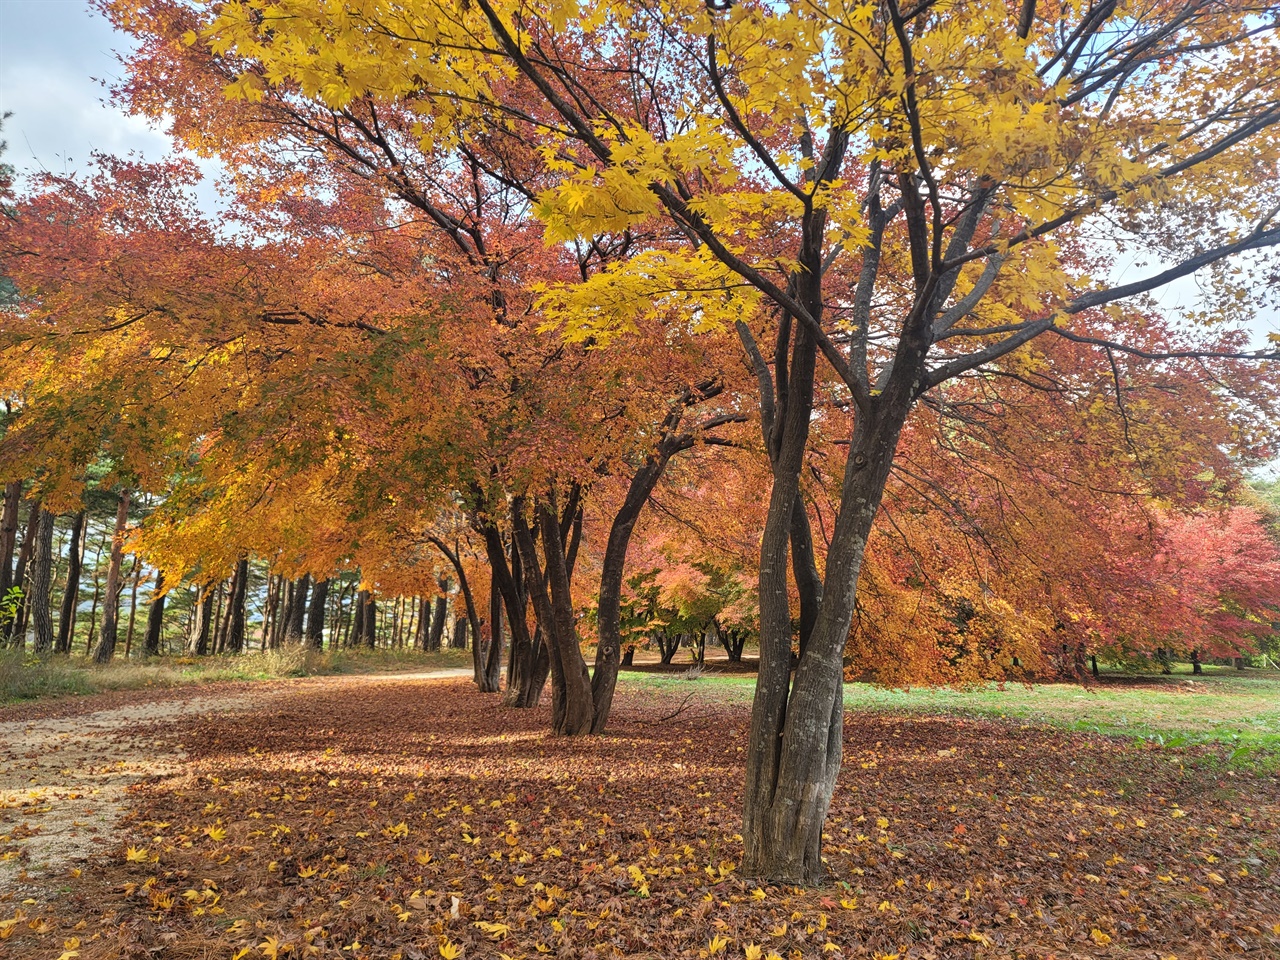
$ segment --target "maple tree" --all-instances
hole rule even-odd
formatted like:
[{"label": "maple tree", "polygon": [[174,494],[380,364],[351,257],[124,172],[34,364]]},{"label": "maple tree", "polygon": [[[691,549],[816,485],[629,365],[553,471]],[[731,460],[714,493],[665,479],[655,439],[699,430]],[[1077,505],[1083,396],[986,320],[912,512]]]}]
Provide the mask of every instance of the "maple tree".
[{"label": "maple tree", "polygon": [[[1140,6],[967,2],[904,9],[895,2],[789,8],[691,3],[527,6],[484,0],[463,5],[370,3],[335,20],[328,9],[304,3],[223,2],[186,36],[234,65],[229,95],[259,103],[274,89],[297,91],[339,110],[378,98],[404,103],[417,119],[411,134],[428,147],[466,143],[474,130],[535,142],[545,185],[536,208],[550,242],[668,229],[602,270],[549,292],[542,307],[571,339],[600,341],[631,327],[653,297],[686,304],[706,326],[736,324],[756,367],[774,480],[760,566],[761,667],[750,741],[744,827],[747,872],[801,881],[821,875],[820,835],[840,761],[841,658],[853,612],[858,574],[904,424],[919,398],[1046,335],[1092,343],[1100,356],[1125,350],[1134,315],[1108,307],[1220,262],[1267,248],[1280,239],[1264,184],[1272,182],[1277,114],[1270,95],[1277,67],[1270,22],[1249,4],[1146,2]],[[838,511],[821,578],[797,488],[810,433],[819,356],[836,375],[855,415]],[[1166,265],[1134,281],[1113,284],[1083,271],[1061,251],[1112,228],[1121,236],[1141,232]],[[788,558],[800,590],[802,656],[791,682]],[[762,304],[774,315],[772,365],[756,345],[755,310]],[[1103,310],[1107,336],[1083,334],[1072,318]],[[1190,342],[1153,356],[1211,351]]]}]

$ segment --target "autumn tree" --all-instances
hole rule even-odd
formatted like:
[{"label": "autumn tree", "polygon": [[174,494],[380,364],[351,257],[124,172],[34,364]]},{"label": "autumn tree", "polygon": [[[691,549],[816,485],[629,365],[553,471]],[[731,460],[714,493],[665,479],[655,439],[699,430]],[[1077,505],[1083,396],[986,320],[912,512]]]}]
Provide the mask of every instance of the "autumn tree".
[{"label": "autumn tree", "polygon": [[[551,242],[670,226],[610,268],[557,291],[545,307],[571,339],[604,338],[630,322],[640,290],[690,298],[708,322],[725,324],[760,303],[773,312],[772,325],[737,326],[758,374],[774,480],[760,559],[761,669],[752,720],[743,834],[746,873],[802,882],[821,876],[820,836],[841,755],[841,656],[853,613],[859,571],[904,424],[919,399],[1045,336],[1090,341],[1099,359],[1126,348],[1133,315],[1108,306],[1273,245],[1280,237],[1265,185],[1274,181],[1276,56],[1270,20],[1248,4],[1147,2],[1141,8],[965,2],[903,9],[894,0],[851,6],[555,4],[540,8],[482,0],[461,7],[425,1],[408,4],[372,3],[333,22],[329,10],[304,4],[223,3],[190,35],[240,64],[228,93],[254,101],[283,83],[340,109],[365,97],[400,98],[422,117],[421,137],[438,143],[486,115],[495,131],[523,130],[556,181],[539,195],[537,211]],[[822,578],[810,560],[809,520],[797,505],[821,357],[854,409],[841,495]],[[1163,264],[1124,284],[1081,270],[1064,250],[1138,236]],[[803,654],[791,681],[787,567],[800,585]],[[1072,320],[1091,310],[1109,310],[1106,336],[1083,335]],[[1204,349],[1189,342],[1149,359]]]}]

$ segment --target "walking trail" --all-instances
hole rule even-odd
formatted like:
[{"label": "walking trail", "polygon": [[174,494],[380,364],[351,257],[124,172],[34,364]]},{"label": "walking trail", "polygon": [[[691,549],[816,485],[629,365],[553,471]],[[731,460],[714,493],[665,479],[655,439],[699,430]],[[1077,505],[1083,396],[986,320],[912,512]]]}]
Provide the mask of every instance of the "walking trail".
[{"label": "walking trail", "polygon": [[370,682],[411,681],[471,675],[468,669],[444,669],[425,673],[355,675],[309,678],[242,685],[212,693],[197,686],[159,691],[137,691],[137,703],[85,713],[83,700],[69,699],[45,705],[43,718],[0,721],[0,889],[13,888],[25,879],[56,874],[118,842],[115,826],[126,808],[129,788],[145,778],[180,774],[186,757],[182,745],[162,736],[166,726],[193,715],[248,713],[270,701],[311,689]]}]

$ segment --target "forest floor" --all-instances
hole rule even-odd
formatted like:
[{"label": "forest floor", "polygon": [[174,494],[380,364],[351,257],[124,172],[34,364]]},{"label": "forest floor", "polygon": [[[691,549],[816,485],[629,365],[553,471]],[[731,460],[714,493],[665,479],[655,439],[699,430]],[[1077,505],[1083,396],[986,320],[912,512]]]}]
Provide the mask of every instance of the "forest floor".
[{"label": "forest floor", "polygon": [[[26,958],[270,958],[733,957],[1003,958],[1280,956],[1280,786],[1272,771],[1233,763],[1231,744],[1159,742],[1070,730],[1029,719],[875,710],[848,715],[843,770],[826,831],[830,882],[807,890],[741,879],[738,823],[748,705],[721,683],[626,679],[608,737],[583,740],[549,738],[547,710],[509,711],[459,677],[373,675],[143,691],[43,702],[0,712],[1,855],[15,871],[0,878],[0,956]],[[50,794],[96,789],[94,815]],[[35,837],[61,829],[68,835],[40,848]]]}]

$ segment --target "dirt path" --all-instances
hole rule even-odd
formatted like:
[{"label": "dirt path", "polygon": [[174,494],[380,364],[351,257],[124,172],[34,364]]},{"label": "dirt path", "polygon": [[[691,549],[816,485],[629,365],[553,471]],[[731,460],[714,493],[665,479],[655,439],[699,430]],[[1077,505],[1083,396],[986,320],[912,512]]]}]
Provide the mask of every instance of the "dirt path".
[{"label": "dirt path", "polygon": [[187,696],[150,699],[147,691],[139,691],[137,704],[84,713],[82,701],[65,700],[65,714],[0,722],[0,889],[11,888],[27,875],[33,878],[55,874],[117,842],[114,826],[126,808],[128,787],[145,778],[179,774],[186,758],[181,746],[162,736],[165,725],[193,716],[242,713],[312,689],[346,685],[470,676],[469,669],[449,669],[424,673],[338,676],[263,683],[210,694],[193,685]]}]

